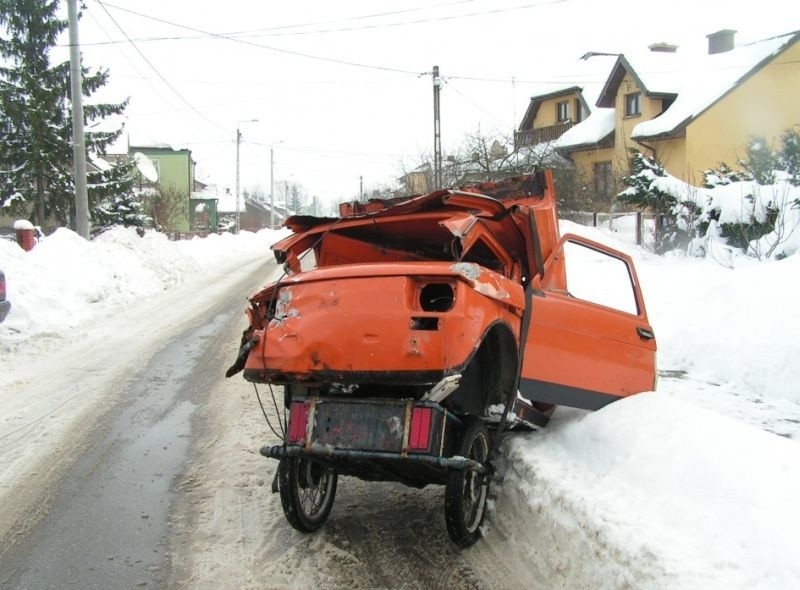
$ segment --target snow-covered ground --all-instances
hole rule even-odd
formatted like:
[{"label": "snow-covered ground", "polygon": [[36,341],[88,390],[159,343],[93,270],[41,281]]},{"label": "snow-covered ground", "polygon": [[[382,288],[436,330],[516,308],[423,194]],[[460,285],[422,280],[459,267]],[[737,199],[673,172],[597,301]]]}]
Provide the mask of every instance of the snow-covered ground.
[{"label": "snow-covered ground", "polygon": [[[496,489],[485,542],[490,544],[506,520],[520,519],[531,532],[515,540],[518,552],[529,557],[543,575],[557,576],[559,587],[787,588],[800,586],[800,401],[800,340],[796,337],[800,326],[800,255],[773,262],[756,262],[741,258],[723,266],[711,260],[676,256],[657,257],[616,239],[612,233],[563,222],[562,231],[582,234],[628,252],[635,260],[658,345],[659,391],[623,400],[594,413],[559,409],[548,429],[512,438],[505,450],[509,461],[504,480]],[[101,332],[109,321],[123,322],[126,311],[147,299],[191,283],[199,286],[220,279],[220,269],[264,255],[277,233],[216,236],[175,244],[154,233],[143,238],[128,230],[114,230],[89,243],[62,229],[27,254],[12,243],[0,241],[0,263],[7,276],[12,312],[0,329],[0,383],[19,383],[35,380],[30,351],[43,339],[57,341],[67,350],[75,333]],[[0,392],[0,439],[25,419],[20,400]],[[70,427],[66,421],[50,425],[49,439],[55,442]],[[2,487],[9,488],[13,470],[2,473]],[[30,405],[48,402],[30,398]]]}]

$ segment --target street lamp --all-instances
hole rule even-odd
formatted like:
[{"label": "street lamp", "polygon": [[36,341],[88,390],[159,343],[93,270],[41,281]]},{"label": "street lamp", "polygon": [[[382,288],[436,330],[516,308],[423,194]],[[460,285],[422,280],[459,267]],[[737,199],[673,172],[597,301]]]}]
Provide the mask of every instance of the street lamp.
[{"label": "street lamp", "polygon": [[252,119],[237,121],[236,134],[236,185],[235,189],[236,203],[236,233],[238,234],[240,230],[240,155],[241,133],[239,127],[242,123],[258,122],[258,119]]},{"label": "street lamp", "polygon": [[275,224],[274,223],[275,212],[274,205],[274,146],[283,143],[284,139],[270,144],[270,228],[274,229]]}]

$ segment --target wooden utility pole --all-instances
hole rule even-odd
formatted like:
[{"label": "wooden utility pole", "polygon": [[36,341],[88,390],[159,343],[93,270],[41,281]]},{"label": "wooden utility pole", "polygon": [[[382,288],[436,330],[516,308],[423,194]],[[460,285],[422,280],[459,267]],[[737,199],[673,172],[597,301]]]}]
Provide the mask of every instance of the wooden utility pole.
[{"label": "wooden utility pole", "polygon": [[438,66],[433,66],[433,97],[434,121],[434,190],[438,190],[442,188],[442,162],[441,143],[440,120],[440,100],[439,96],[441,83]]},{"label": "wooden utility pole", "polygon": [[[82,102],[82,78],[77,15],[77,0],[67,0],[70,48],[70,73],[71,89],[74,174],[76,222],[76,232],[85,239],[89,238],[88,192],[86,174],[86,152],[84,132],[84,116]],[[40,223],[44,223],[43,218]]]}]

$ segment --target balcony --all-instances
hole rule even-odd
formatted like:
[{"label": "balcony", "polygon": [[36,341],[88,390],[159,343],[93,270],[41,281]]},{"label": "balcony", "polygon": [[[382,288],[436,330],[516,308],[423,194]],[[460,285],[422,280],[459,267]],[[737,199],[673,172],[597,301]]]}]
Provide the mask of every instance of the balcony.
[{"label": "balcony", "polygon": [[515,150],[524,147],[530,147],[542,143],[548,143],[558,138],[576,123],[568,121],[549,126],[521,131],[515,131],[514,136],[514,142]]}]

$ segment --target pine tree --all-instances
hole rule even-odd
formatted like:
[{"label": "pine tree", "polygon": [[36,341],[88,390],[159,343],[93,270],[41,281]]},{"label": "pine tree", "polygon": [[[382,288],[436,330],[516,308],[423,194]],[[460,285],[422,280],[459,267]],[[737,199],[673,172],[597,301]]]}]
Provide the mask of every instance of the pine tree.
[{"label": "pine tree", "polygon": [[800,132],[793,128],[785,130],[781,137],[782,144],[779,156],[780,168],[786,171],[790,176],[789,182],[795,186],[800,186]]},{"label": "pine tree", "polygon": [[[57,18],[58,0],[0,0],[0,25],[3,29],[0,39],[0,116],[3,120],[3,136],[0,142],[0,173],[3,182],[0,191],[0,208],[12,214],[29,217],[40,225],[51,218],[66,226],[73,216],[75,190],[72,166],[71,107],[69,100],[69,62],[52,65],[48,54],[68,26],[67,21]],[[106,199],[131,193],[133,185],[132,164],[121,164],[121,171],[111,168],[98,171],[89,178],[90,210]],[[84,117],[88,129],[108,117],[121,114],[127,106],[127,101],[115,104],[84,105]],[[112,131],[86,131],[85,142],[88,153],[101,154],[121,135],[122,126]],[[83,95],[88,97],[108,82],[108,72],[104,70],[93,72],[83,66]]]},{"label": "pine tree", "polygon": [[297,185],[292,185],[290,192],[290,201],[289,206],[294,214],[300,214],[303,207],[303,201],[299,189]]},{"label": "pine tree", "polygon": [[649,210],[657,214],[665,214],[671,211],[679,201],[675,196],[652,184],[657,177],[665,177],[666,174],[662,165],[656,161],[635,150],[631,149],[631,173],[623,179],[628,188],[621,192],[617,197],[620,202],[641,210]]},{"label": "pine tree", "polygon": [[769,185],[775,183],[775,176],[774,172],[779,166],[777,155],[772,151],[764,138],[760,136],[754,136],[749,138],[746,147],[746,158],[739,161],[739,166],[749,173],[758,184],[763,185]]},{"label": "pine tree", "polygon": [[701,208],[688,195],[674,195],[657,182],[657,178],[667,178],[667,173],[658,161],[630,148],[631,160],[631,173],[623,179],[628,188],[621,192],[617,197],[620,202],[637,209],[655,214],[656,219],[655,230],[655,251],[661,253],[669,249],[681,246],[688,242],[695,228]]},{"label": "pine tree", "polygon": [[[143,213],[143,201],[134,194],[133,183],[132,164],[124,163],[105,170],[89,174],[89,186],[90,194],[94,196],[90,213],[94,233],[116,225],[130,226],[139,228],[143,228],[149,222],[149,217]],[[93,183],[94,179],[102,174],[104,184],[100,192]]]}]

